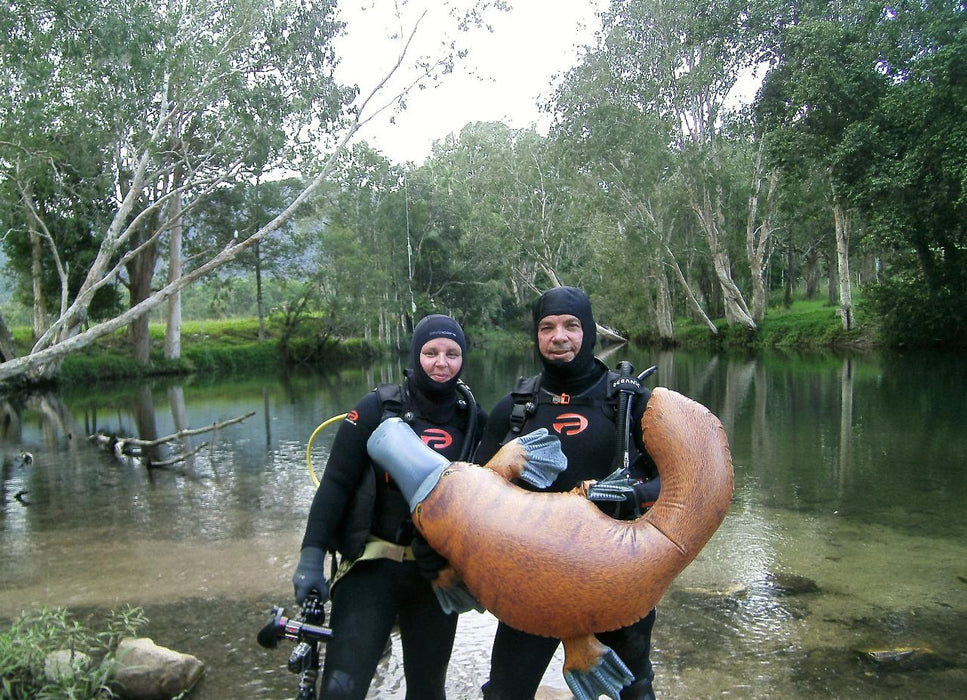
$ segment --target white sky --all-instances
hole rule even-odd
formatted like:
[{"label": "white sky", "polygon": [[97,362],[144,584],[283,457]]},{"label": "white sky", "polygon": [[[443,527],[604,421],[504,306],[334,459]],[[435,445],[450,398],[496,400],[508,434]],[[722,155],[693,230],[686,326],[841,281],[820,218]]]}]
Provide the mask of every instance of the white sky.
[{"label": "white sky", "polygon": [[[516,129],[532,125],[545,126],[537,102],[549,94],[554,75],[565,71],[577,62],[577,45],[590,44],[599,23],[594,13],[606,6],[606,0],[510,0],[511,11],[492,14],[493,34],[478,31],[467,38],[470,49],[467,65],[492,80],[485,82],[469,75],[465,67],[443,77],[441,84],[412,92],[405,111],[395,116],[395,123],[390,123],[390,115],[383,114],[362,129],[357,137],[367,141],[395,163],[413,161],[419,164],[429,154],[432,143],[460,130],[468,123],[478,121],[500,121]],[[376,10],[360,11],[363,0],[344,0],[340,13],[347,24],[348,36],[336,47],[342,63],[337,77],[344,83],[357,83],[365,94],[375,85],[398,55],[398,43],[387,38],[386,23],[394,21],[394,1],[376,0]],[[403,9],[410,13],[419,4],[428,11],[418,34],[425,43],[419,51],[426,52],[443,36],[435,27],[445,20],[439,5],[431,0]],[[414,15],[403,26],[412,27]]]}]

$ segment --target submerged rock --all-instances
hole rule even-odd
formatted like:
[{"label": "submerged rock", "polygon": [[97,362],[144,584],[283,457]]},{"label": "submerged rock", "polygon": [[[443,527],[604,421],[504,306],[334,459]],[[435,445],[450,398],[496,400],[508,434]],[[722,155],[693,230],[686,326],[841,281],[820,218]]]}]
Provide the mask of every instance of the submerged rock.
[{"label": "submerged rock", "polygon": [[777,595],[784,596],[796,596],[815,593],[819,593],[821,589],[814,580],[797,574],[782,572],[776,573],[768,573],[767,580],[771,588]]},{"label": "submerged rock", "polygon": [[855,650],[863,660],[883,670],[911,671],[928,669],[946,665],[948,663],[928,647],[897,646],[899,647],[869,648]]}]

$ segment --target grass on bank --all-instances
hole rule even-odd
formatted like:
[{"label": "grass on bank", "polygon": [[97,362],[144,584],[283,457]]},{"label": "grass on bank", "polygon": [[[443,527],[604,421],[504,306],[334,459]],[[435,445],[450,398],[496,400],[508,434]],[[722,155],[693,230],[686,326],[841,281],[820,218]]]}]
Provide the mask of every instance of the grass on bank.
[{"label": "grass on bank", "polygon": [[[335,367],[347,362],[371,359],[388,350],[368,344],[362,339],[334,339],[325,335],[318,326],[308,323],[295,335],[285,338],[280,322],[266,321],[264,340],[259,340],[258,321],[254,318],[185,321],[182,325],[181,358],[173,361],[164,359],[164,324],[150,324],[151,360],[147,368],[132,357],[127,330],[122,329],[69,356],[61,368],[60,381],[68,383],[143,377],[149,375],[204,373],[272,372],[287,367]],[[873,332],[861,323],[853,331],[844,331],[837,308],[819,300],[798,300],[789,307],[772,307],[757,330],[751,332],[743,328],[728,327],[723,318],[715,322],[718,332],[713,336],[702,323],[683,318],[676,321],[676,343],[684,349],[735,349],[794,348],[808,350],[829,348],[868,347],[873,344]],[[468,337],[475,346],[530,347],[531,334],[523,329],[471,328],[466,329]],[[21,327],[14,329],[14,337],[23,353],[30,350],[30,329]],[[631,337],[640,338],[647,335],[633,333]]]},{"label": "grass on bank", "polygon": [[683,347],[763,349],[772,348],[815,350],[830,348],[868,348],[876,345],[876,330],[854,315],[854,329],[844,330],[838,308],[820,300],[797,300],[787,308],[783,306],[771,307],[756,331],[738,327],[729,327],[723,318],[714,322],[718,332],[714,337],[704,325],[694,321],[680,319],[676,321],[676,339]]}]

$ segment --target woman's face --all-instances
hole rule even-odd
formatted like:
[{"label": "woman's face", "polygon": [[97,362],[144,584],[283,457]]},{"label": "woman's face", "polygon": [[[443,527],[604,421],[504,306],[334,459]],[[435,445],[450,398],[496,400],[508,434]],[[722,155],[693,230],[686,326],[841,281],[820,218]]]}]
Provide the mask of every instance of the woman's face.
[{"label": "woman's face", "polygon": [[455,377],[461,370],[463,359],[460,346],[454,341],[446,338],[438,338],[429,341],[422,346],[420,353],[420,363],[423,370],[432,380],[443,384]]}]

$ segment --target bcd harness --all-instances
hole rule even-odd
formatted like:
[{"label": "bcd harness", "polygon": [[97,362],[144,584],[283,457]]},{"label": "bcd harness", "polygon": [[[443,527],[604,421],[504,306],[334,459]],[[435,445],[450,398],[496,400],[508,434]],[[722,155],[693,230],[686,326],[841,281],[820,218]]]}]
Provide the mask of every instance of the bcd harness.
[{"label": "bcd harness", "polygon": [[[335,569],[331,579],[333,584],[347,572],[355,562],[369,559],[386,558],[399,562],[415,560],[408,542],[412,535],[412,527],[407,503],[387,473],[381,472],[382,478],[376,479],[376,468],[371,463],[364,471],[341,522],[337,528],[330,548],[331,560]],[[374,389],[381,407],[380,422],[392,417],[398,417],[410,425],[418,416],[405,383],[381,383]],[[458,394],[457,409],[464,422],[464,437],[459,459],[466,462],[474,443],[474,436],[477,431],[477,406],[472,394],[464,382],[458,380],[456,387]],[[337,552],[340,556],[336,568]]]},{"label": "bcd harness", "polygon": [[514,402],[511,410],[509,431],[500,444],[503,445],[520,436],[528,419],[536,413],[539,404],[582,406],[600,405],[603,412],[611,421],[616,422],[618,409],[618,392],[615,388],[615,382],[621,376],[618,372],[608,369],[607,394],[604,399],[595,399],[583,394],[575,396],[564,393],[558,395],[540,388],[541,375],[519,377],[511,393]]},{"label": "bcd harness", "polygon": [[[591,391],[579,395],[557,394],[540,388],[541,375],[519,378],[511,392],[513,403],[509,419],[510,426],[507,434],[500,444],[504,445],[524,433],[524,428],[529,418],[537,412],[539,405],[576,406],[599,406],[606,417],[616,424],[618,433],[613,468],[624,468],[626,474],[631,474],[628,470],[634,437],[630,434],[634,427],[629,419],[631,414],[629,401],[631,396],[641,391],[640,381],[653,372],[657,368],[651,367],[635,379],[630,363],[619,363],[618,370],[607,369],[606,393],[603,398],[593,396]],[[637,517],[652,505],[656,496],[654,489],[661,481],[649,480],[650,485],[635,493],[643,498],[636,498],[633,512],[622,517]],[[618,517],[618,510],[607,513],[613,517]],[[598,503],[599,507],[608,512],[603,503]]]}]

